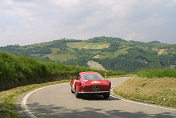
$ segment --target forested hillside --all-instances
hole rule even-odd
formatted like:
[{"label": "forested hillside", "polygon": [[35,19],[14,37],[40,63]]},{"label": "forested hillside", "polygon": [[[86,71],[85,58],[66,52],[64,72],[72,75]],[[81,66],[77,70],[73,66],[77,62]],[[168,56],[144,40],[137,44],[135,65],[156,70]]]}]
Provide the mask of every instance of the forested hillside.
[{"label": "forested hillside", "polygon": [[130,72],[135,72],[141,69],[160,68],[169,68],[176,69],[176,44],[162,44],[159,42],[155,41],[147,43],[141,42],[131,41],[127,41],[120,38],[106,37],[97,37],[87,40],[81,40],[65,39],[57,40],[50,42],[43,43],[30,45],[26,46],[13,45],[0,48],[0,50],[12,53],[16,55],[23,55],[32,57],[38,59],[42,61],[59,62],[64,64],[71,65],[88,66],[87,63],[91,61],[91,62],[95,62],[103,66],[103,68],[110,70]]}]

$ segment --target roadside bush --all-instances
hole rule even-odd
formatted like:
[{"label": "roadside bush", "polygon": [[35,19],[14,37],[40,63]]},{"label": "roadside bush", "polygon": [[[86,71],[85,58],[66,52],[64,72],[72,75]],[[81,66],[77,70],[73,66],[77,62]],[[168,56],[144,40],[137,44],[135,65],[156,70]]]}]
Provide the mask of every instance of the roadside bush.
[{"label": "roadside bush", "polygon": [[106,75],[109,76],[122,75],[126,75],[126,73],[124,72],[117,72],[109,70],[109,72],[108,70]]},{"label": "roadside bush", "polygon": [[149,70],[145,70],[139,71],[136,75],[139,77],[141,77],[154,78],[154,77],[161,78],[167,77],[172,78],[176,78],[176,70],[172,69],[153,69]]},{"label": "roadside bush", "polygon": [[75,78],[78,73],[84,71],[96,71],[102,74],[104,76],[106,72],[108,76],[109,75],[118,75],[119,73],[111,71],[103,71],[95,70],[85,67],[73,66],[65,65],[57,63],[51,62],[46,63],[38,61],[38,60],[24,56],[16,56],[8,53],[2,52],[0,50],[0,91],[10,89],[19,86],[33,84],[47,82],[58,80],[61,80]]}]

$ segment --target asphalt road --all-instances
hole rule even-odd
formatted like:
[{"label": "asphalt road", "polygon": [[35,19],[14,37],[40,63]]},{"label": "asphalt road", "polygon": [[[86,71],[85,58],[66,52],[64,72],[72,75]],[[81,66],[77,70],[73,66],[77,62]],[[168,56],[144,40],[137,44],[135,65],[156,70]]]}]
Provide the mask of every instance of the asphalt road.
[{"label": "asphalt road", "polygon": [[[81,98],[76,98],[74,94],[71,93],[69,83],[65,83],[67,84],[62,84],[44,88],[35,91],[27,95],[27,98],[25,95],[25,102],[23,97],[23,104],[25,103],[26,107],[26,108],[30,110],[28,111],[33,118],[35,117],[42,118],[40,117],[51,118],[145,118],[149,117],[160,118],[172,118],[176,117],[176,110],[168,108],[165,108],[157,106],[140,103],[138,103],[131,101],[121,99],[111,95],[109,99],[107,100],[104,99],[103,96],[84,96]],[[112,86],[118,85],[128,79],[127,77],[122,77],[124,78],[116,78],[110,79],[112,83]],[[24,107],[23,105],[21,106]]]}]

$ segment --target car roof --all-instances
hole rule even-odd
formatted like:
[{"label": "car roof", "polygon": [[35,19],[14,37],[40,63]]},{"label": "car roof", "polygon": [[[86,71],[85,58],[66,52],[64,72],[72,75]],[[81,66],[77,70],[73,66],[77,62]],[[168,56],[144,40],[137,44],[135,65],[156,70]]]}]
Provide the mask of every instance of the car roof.
[{"label": "car roof", "polygon": [[102,75],[97,72],[93,72],[89,71],[91,72],[81,72],[79,73],[81,76],[85,74],[95,74]]}]

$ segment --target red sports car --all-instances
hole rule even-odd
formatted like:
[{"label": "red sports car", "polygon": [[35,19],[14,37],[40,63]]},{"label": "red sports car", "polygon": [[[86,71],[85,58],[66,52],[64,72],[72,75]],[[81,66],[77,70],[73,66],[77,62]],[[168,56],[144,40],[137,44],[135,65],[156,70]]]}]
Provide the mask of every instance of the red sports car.
[{"label": "red sports car", "polygon": [[105,99],[108,99],[110,94],[111,84],[110,80],[104,80],[102,76],[102,75],[97,72],[83,72],[79,73],[76,79],[74,79],[70,82],[71,90],[72,93],[76,93],[75,94],[78,99],[81,96],[79,95],[86,94],[98,94],[103,95]]}]

